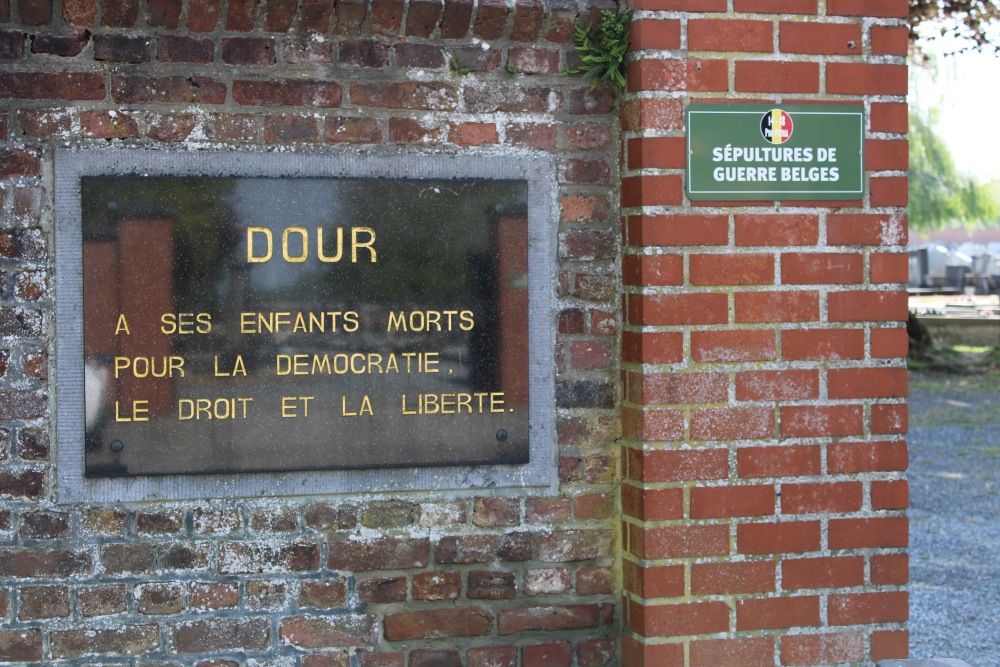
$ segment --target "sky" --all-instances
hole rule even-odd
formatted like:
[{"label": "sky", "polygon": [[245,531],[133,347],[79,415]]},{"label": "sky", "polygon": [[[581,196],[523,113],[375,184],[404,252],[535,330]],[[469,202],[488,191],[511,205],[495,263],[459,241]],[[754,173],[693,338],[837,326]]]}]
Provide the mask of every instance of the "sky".
[{"label": "sky", "polygon": [[914,110],[937,106],[940,111],[940,119],[937,128],[939,134],[948,146],[959,170],[983,180],[1000,179],[1000,125],[996,123],[1000,102],[1000,54],[970,52],[940,57],[962,45],[955,40],[941,39],[923,43],[924,50],[934,54],[938,63],[936,75],[918,67],[911,67],[911,80],[909,102]]}]

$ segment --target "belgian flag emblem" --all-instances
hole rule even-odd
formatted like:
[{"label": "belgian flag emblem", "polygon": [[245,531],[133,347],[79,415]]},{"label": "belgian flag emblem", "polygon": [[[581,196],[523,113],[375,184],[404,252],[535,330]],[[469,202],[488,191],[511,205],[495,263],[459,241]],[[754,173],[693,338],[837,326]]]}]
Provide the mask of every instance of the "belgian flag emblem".
[{"label": "belgian flag emblem", "polygon": [[762,135],[766,141],[772,144],[782,144],[786,142],[791,138],[793,131],[793,122],[791,116],[787,113],[779,109],[774,109],[765,113],[762,118],[760,127]]}]

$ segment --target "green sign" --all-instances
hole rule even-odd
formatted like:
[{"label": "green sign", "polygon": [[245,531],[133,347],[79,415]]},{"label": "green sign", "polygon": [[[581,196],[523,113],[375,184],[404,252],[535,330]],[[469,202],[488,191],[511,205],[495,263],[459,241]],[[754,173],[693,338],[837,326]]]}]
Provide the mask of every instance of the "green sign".
[{"label": "green sign", "polygon": [[687,144],[688,154],[687,195],[693,201],[784,200],[856,200],[862,198],[864,190],[864,111],[861,105],[798,105],[691,104],[687,112]]}]

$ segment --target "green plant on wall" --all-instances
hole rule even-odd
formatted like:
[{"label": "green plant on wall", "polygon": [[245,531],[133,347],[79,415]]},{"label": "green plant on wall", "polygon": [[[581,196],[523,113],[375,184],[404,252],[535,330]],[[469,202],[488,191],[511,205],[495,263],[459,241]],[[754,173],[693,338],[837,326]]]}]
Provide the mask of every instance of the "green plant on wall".
[{"label": "green plant on wall", "polygon": [[609,81],[622,90],[625,86],[625,60],[629,45],[629,31],[632,13],[628,11],[617,12],[610,10],[603,10],[598,25],[579,26],[575,29],[573,37],[574,48],[581,60],[581,65],[575,69],[567,70],[565,74],[581,74],[592,78],[591,91],[601,82]]}]

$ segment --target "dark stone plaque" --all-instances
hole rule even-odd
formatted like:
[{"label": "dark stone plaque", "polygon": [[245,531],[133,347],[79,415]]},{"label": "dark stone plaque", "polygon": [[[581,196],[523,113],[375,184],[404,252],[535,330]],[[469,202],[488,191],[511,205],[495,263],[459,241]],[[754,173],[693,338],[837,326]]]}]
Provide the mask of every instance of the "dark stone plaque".
[{"label": "dark stone plaque", "polygon": [[529,459],[528,242],[528,185],[527,180],[471,178],[327,178],[95,175],[80,178],[83,280],[86,477],[105,477],[527,463]]}]

